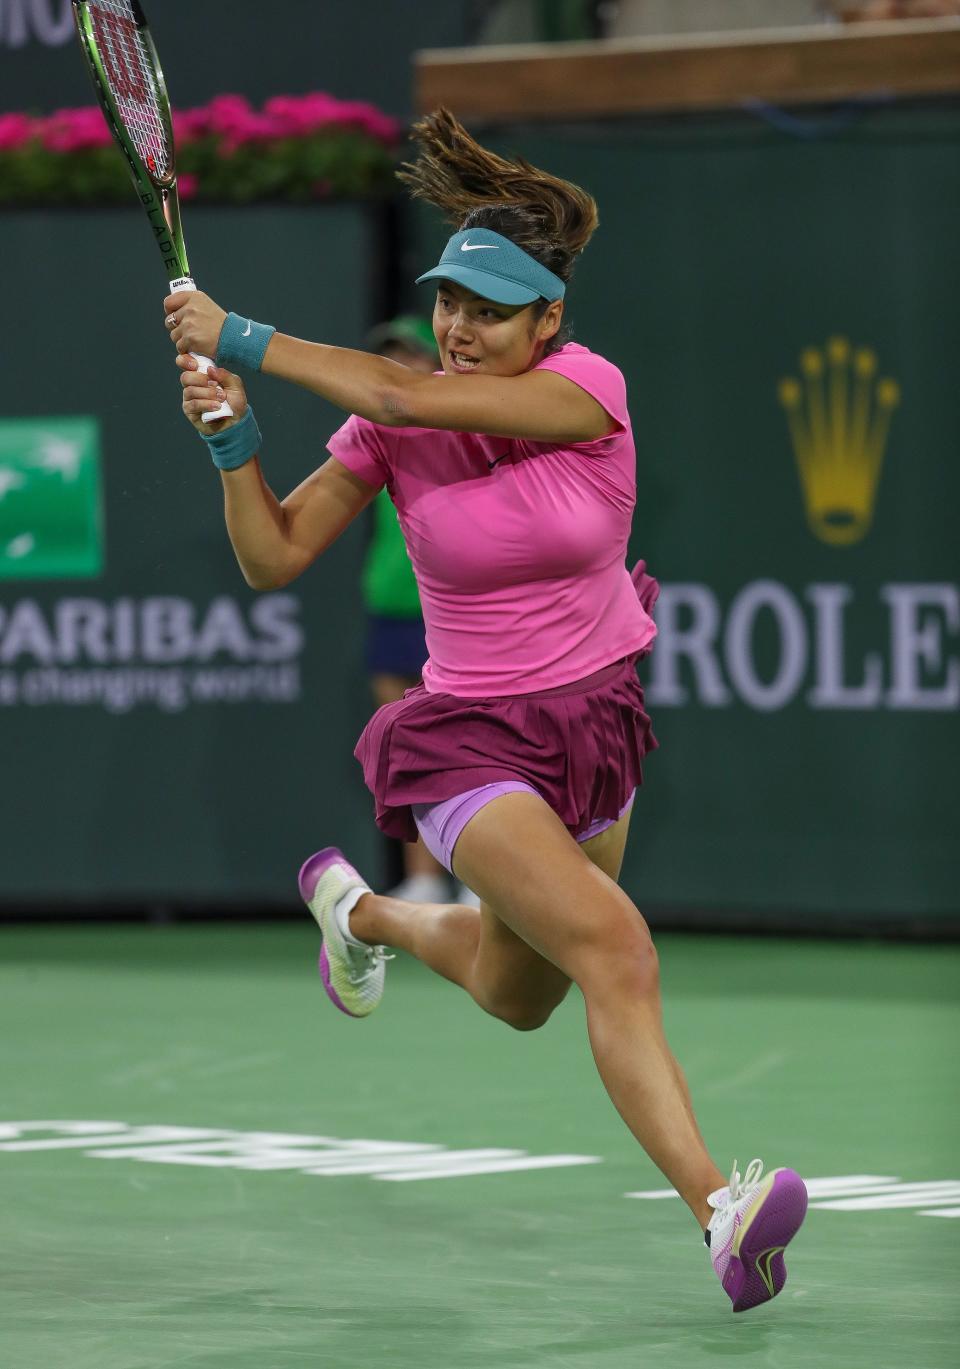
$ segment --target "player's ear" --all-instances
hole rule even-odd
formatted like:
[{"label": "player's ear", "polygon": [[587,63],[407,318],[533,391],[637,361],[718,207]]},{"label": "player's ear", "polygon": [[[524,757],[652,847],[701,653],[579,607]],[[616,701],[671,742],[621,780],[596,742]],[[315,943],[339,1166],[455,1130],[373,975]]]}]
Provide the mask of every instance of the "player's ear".
[{"label": "player's ear", "polygon": [[548,341],[556,335],[560,328],[562,321],[564,306],[564,300],[558,299],[549,304],[538,325],[538,340],[544,342]]}]

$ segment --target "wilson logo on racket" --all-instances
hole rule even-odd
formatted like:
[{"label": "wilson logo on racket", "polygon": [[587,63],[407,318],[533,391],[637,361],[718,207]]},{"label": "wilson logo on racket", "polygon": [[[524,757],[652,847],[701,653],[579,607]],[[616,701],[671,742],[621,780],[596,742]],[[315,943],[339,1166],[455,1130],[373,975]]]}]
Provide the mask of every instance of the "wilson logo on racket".
[{"label": "wilson logo on racket", "polygon": [[[123,155],[166,268],[172,290],[194,290],[185,246],[176,183],[174,139],[169,101],[160,63],[139,0],[71,0],[80,45],[103,115]],[[209,420],[233,415],[225,400],[202,416]],[[193,352],[202,373],[212,365],[210,359]]]},{"label": "wilson logo on racket", "polygon": [[101,59],[106,69],[112,91],[116,97],[132,99],[142,104],[147,102],[149,94],[139,47],[139,36],[136,24],[127,16],[106,8],[100,4],[91,4],[89,10]]}]

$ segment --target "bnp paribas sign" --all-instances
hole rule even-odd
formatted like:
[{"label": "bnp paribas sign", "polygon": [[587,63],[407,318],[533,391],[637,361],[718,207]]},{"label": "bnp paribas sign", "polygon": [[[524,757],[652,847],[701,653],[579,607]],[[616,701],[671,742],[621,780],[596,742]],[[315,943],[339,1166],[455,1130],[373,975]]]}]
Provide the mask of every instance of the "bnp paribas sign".
[{"label": "bnp paribas sign", "polygon": [[174,714],[196,705],[296,703],[300,696],[300,656],[304,645],[299,599],[291,594],[187,596],[165,593],[160,586],[125,586],[125,592],[106,596],[97,582],[106,570],[99,424],[93,416],[0,419],[0,708],[93,707],[120,714],[143,706]]},{"label": "bnp paribas sign", "polygon": [[[788,480],[790,448],[796,471],[797,517],[804,519],[808,535],[836,557],[836,574],[798,588],[772,578],[750,580],[725,601],[711,584],[666,583],[657,606],[658,642],[650,663],[648,698],[654,705],[724,707],[739,703],[760,711],[774,711],[799,702],[813,709],[949,711],[960,709],[960,585],[953,581],[880,580],[870,594],[869,604],[848,579],[850,560],[870,535],[888,447],[892,446],[901,386],[882,370],[875,349],[835,335],[822,346],[808,346],[800,353],[798,374],[787,375],[779,382],[778,397],[785,416],[783,472]],[[855,656],[848,644],[851,624],[859,617],[878,618],[884,623],[872,648]],[[771,659],[760,666],[756,644],[761,635],[776,642]],[[911,529],[904,529],[903,544],[909,548]]]},{"label": "bnp paribas sign", "polygon": [[41,419],[13,419],[0,422],[0,580],[69,579],[100,576],[103,569],[103,536],[99,424],[94,417],[84,416]]}]

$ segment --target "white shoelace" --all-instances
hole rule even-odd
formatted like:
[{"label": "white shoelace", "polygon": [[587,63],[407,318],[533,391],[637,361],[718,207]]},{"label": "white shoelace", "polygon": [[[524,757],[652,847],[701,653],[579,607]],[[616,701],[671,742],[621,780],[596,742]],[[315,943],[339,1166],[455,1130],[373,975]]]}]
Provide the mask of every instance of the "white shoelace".
[{"label": "white shoelace", "polygon": [[737,1168],[737,1161],[734,1160],[729,1182],[730,1203],[735,1202],[745,1196],[746,1191],[752,1187],[760,1180],[763,1170],[763,1165],[760,1159],[755,1158],[748,1164],[742,1179]]},{"label": "white shoelace", "polygon": [[351,984],[358,986],[362,985],[367,979],[377,971],[379,965],[395,958],[394,954],[388,952],[384,946],[378,945],[366,948],[363,954],[363,966],[355,970],[351,969],[348,975]]}]

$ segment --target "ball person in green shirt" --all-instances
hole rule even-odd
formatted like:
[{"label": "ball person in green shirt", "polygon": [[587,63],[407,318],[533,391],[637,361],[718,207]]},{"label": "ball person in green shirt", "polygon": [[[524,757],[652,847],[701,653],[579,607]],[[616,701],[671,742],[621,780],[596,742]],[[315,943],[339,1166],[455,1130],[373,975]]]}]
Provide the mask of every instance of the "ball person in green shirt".
[{"label": "ball person in green shirt", "polygon": [[[405,690],[418,684],[427,655],[419,592],[395,509],[385,489],[373,502],[373,529],[363,568],[362,589],[366,617],[365,660],[376,707],[401,699]],[[441,369],[433,330],[427,320],[406,314],[373,329],[367,340],[367,349],[424,373]],[[403,845],[403,878],[390,896],[414,902],[448,902],[451,895],[447,873],[420,841]],[[479,901],[465,886],[458,891],[458,900],[472,905]]]}]

